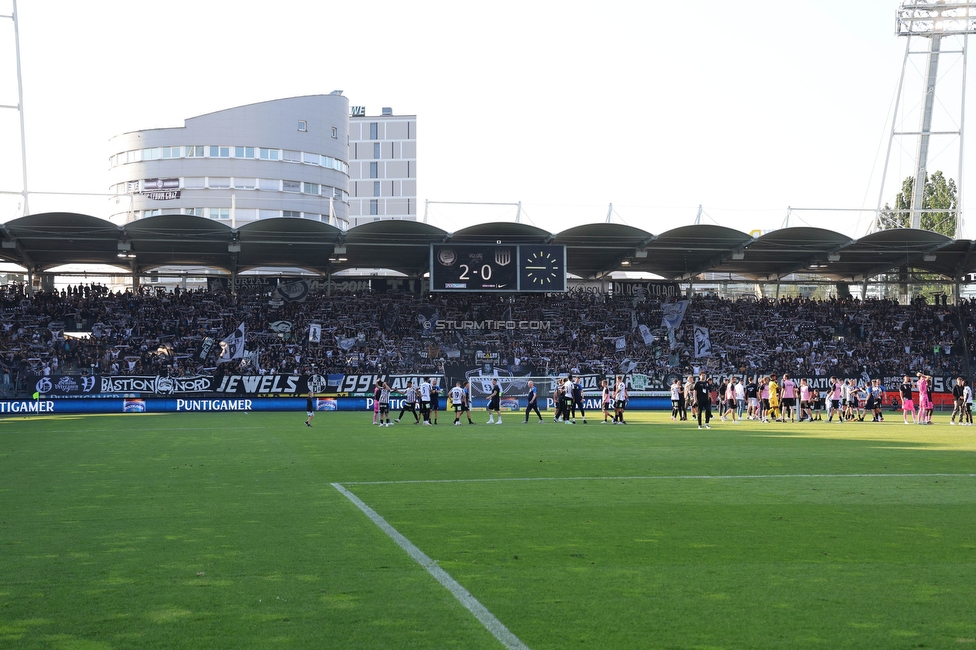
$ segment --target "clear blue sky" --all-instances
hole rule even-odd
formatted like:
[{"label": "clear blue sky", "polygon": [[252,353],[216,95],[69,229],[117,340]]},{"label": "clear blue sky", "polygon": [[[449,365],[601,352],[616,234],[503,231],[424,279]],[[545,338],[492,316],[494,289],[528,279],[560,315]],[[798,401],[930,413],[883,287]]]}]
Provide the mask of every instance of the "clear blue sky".
[{"label": "clear blue sky", "polygon": [[[780,227],[788,208],[873,208],[877,204],[889,115],[906,43],[894,35],[897,2],[889,0],[806,0],[750,6],[707,0],[694,3],[572,2],[425,2],[313,3],[291,0],[257,4],[216,0],[166,2],[23,0],[19,1],[30,189],[40,192],[107,192],[108,138],[129,130],[181,125],[185,118],[245,103],[342,89],[350,101],[376,115],[382,106],[418,116],[419,201],[522,202],[529,221],[552,231],[604,218],[612,201],[618,220],[656,233],[693,221],[700,203],[708,220],[743,230]],[[16,111],[0,113],[0,190],[20,190]],[[11,20],[0,23],[0,104],[17,103]],[[470,210],[438,206],[431,211],[433,224],[451,230],[477,219],[512,218],[515,211],[502,208]],[[868,214],[796,212],[793,220],[864,235]],[[31,198],[31,212],[65,208],[97,214],[104,199]],[[917,129],[918,64],[906,82],[906,125]],[[897,145],[891,178],[909,176],[914,145]],[[938,145],[932,168],[954,173],[959,156],[952,145]],[[16,199],[0,197],[0,222],[18,216]],[[962,68],[944,58],[946,79]],[[941,107],[951,113],[955,98]]]}]

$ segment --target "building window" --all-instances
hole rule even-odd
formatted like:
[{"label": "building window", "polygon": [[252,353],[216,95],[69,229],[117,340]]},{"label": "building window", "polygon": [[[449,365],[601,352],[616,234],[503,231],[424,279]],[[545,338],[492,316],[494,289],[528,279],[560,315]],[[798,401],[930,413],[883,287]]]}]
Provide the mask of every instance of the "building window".
[{"label": "building window", "polygon": [[233,187],[236,189],[241,189],[252,190],[256,188],[256,183],[254,178],[245,178],[235,177],[233,180]]},{"label": "building window", "polygon": [[208,187],[212,189],[226,189],[230,188],[230,177],[208,177]]},{"label": "building window", "polygon": [[381,158],[381,153],[380,144],[381,143],[377,142],[373,144],[373,158],[377,159]]},{"label": "building window", "polygon": [[319,185],[315,183],[305,182],[303,185],[303,193],[308,194],[319,195]]},{"label": "building window", "polygon": [[182,149],[181,145],[176,147],[162,147],[161,152],[161,156],[163,159],[174,158],[180,158],[182,155]]},{"label": "building window", "polygon": [[371,162],[370,165],[369,178],[378,178],[378,162]]},{"label": "building window", "polygon": [[299,120],[298,123],[298,131],[303,132],[307,132],[307,121],[305,120]]},{"label": "building window", "polygon": [[156,147],[157,148],[147,148],[142,150],[142,160],[152,160],[159,159],[160,155],[160,148]]},{"label": "building window", "polygon": [[318,154],[306,152],[303,152],[303,159],[306,164],[320,165],[322,158],[323,157]]},{"label": "building window", "polygon": [[282,160],[289,162],[301,162],[301,152],[297,151],[289,150],[284,150],[282,156]]},{"label": "building window", "polygon": [[281,187],[280,181],[277,179],[258,179],[258,189],[262,190],[273,191],[280,191]]},{"label": "building window", "polygon": [[281,213],[283,217],[292,218],[301,218],[301,211],[295,211],[285,210]]},{"label": "building window", "polygon": [[297,181],[282,180],[282,191],[287,192],[296,192],[296,193],[301,191],[301,182]]},{"label": "building window", "polygon": [[258,213],[259,219],[264,219],[275,218],[280,217],[280,211],[274,210],[260,209]]},{"label": "building window", "polygon": [[222,220],[230,219],[230,208],[209,208],[209,217],[212,219],[224,219]]},{"label": "building window", "polygon": [[204,157],[205,153],[205,146],[186,146],[186,157]]},{"label": "building window", "polygon": [[209,156],[212,158],[230,158],[230,147],[216,146],[210,146],[209,149],[210,149]]},{"label": "building window", "polygon": [[374,181],[373,186],[373,196],[375,197],[379,197],[381,196],[381,192],[380,181]]},{"label": "building window", "polygon": [[369,139],[374,140],[378,140],[378,123],[374,122],[369,124]]},{"label": "building window", "polygon": [[369,205],[369,214],[372,216],[378,216],[378,199],[371,199]]},{"label": "building window", "polygon": [[187,215],[191,215],[203,217],[204,215],[204,208],[183,208],[183,214]]},{"label": "building window", "polygon": [[338,131],[337,127],[332,127],[332,137],[333,139],[337,139],[338,135]]},{"label": "building window", "polygon": [[253,147],[235,146],[235,158],[249,158],[253,159],[255,156],[255,148]]},{"label": "building window", "polygon": [[205,177],[185,177],[183,180],[183,189],[202,189],[206,187],[205,181]]},{"label": "building window", "polygon": [[279,160],[280,151],[276,149],[259,148],[259,154],[260,158],[264,160]]}]

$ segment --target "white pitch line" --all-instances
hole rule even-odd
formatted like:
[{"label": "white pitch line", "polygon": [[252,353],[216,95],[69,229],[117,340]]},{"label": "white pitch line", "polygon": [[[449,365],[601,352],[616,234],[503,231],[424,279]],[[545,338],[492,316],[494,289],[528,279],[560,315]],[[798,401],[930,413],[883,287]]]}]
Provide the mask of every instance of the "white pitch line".
[{"label": "white pitch line", "polygon": [[672,475],[568,477],[516,477],[461,479],[434,479],[371,481],[344,481],[344,485],[387,485],[410,484],[433,484],[444,483],[448,484],[469,483],[553,481],[599,481],[622,480],[723,480],[746,479],[796,479],[819,478],[940,478],[944,477],[967,478],[975,478],[976,474],[970,473],[918,473],[914,474],[888,473],[855,473],[853,474],[773,474],[751,475]]},{"label": "white pitch line", "polygon": [[365,503],[338,483],[330,484],[354,504],[418,563],[453,595],[465,608],[469,610],[484,627],[509,650],[528,650],[530,649],[472,595],[417,547],[394,528]]}]

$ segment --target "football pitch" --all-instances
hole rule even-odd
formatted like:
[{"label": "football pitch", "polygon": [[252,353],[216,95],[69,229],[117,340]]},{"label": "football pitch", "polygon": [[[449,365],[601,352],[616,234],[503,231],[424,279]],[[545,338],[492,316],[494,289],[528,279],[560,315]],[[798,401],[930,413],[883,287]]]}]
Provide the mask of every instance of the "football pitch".
[{"label": "football pitch", "polygon": [[0,420],[0,647],[81,650],[128,648],[701,648],[976,648],[976,427],[950,427],[944,414],[931,426],[905,426],[893,412],[886,423],[714,424],[710,431],[671,421],[668,413],[630,413],[628,426],[589,424],[522,423],[521,413],[505,414],[504,425],[487,425],[484,412],[475,413],[477,425],[454,426],[445,413],[437,426],[372,427],[369,413],[319,413],[308,429],[302,413],[236,413],[9,418]]}]

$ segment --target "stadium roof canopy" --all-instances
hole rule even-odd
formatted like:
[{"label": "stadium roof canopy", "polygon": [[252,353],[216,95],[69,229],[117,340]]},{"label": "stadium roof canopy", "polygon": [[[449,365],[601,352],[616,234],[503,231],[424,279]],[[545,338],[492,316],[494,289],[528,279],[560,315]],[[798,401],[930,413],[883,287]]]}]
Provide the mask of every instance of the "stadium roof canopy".
[{"label": "stadium roof canopy", "polygon": [[566,246],[568,272],[583,278],[600,278],[613,271],[642,271],[681,281],[709,271],[759,281],[775,281],[795,273],[809,273],[840,281],[861,281],[905,267],[957,279],[976,270],[976,241],[952,240],[934,232],[904,229],[881,231],[856,240],[832,231],[808,227],[785,228],[757,237],[716,225],[686,225],[656,234],[622,224],[594,223],[552,233],[530,225],[509,222],[483,223],[451,233],[421,222],[398,220],[375,221],[343,231],[324,223],[304,219],[278,218],[251,222],[238,227],[190,215],[165,215],[142,219],[121,226],[85,214],[47,213],[23,217],[0,225],[0,259],[39,273],[67,264],[101,264],[118,266],[129,272],[144,273],[164,267],[208,267],[232,274],[258,268],[299,268],[323,275],[353,268],[387,268],[418,278],[428,270],[431,243],[548,243]]}]

